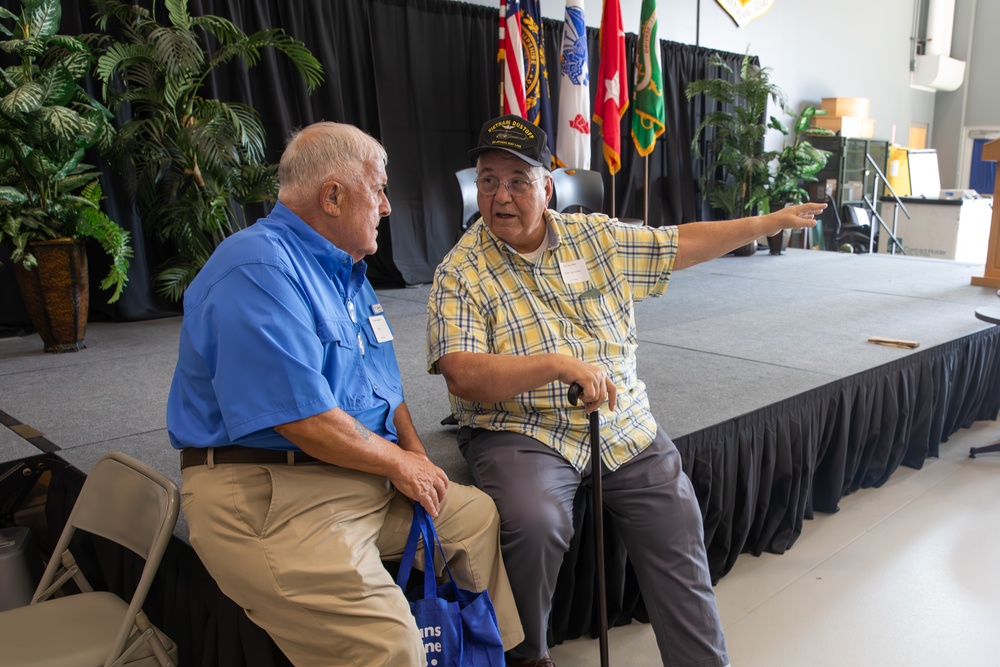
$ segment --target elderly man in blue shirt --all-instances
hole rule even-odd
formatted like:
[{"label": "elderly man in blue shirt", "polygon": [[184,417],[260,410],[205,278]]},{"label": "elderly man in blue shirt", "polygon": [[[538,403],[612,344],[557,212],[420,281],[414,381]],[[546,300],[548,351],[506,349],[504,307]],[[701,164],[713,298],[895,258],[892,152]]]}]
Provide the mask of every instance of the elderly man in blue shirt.
[{"label": "elderly man in blue shirt", "polygon": [[167,404],[169,441],[181,453],[183,509],[190,529],[190,542],[221,590],[267,632],[295,665],[424,666],[423,643],[405,598],[381,563],[402,556],[416,500],[433,516],[450,566],[461,588],[490,591],[506,649],[524,638],[499,550],[499,521],[491,498],[473,488],[455,484],[427,456],[406,407],[392,341],[394,333],[365,274],[364,256],[376,251],[377,225],[391,211],[386,195],[385,151],[377,141],[350,125],[322,122],[307,127],[292,136],[279,164],[280,199],[270,215],[222,242],[186,292],[177,366]]}]

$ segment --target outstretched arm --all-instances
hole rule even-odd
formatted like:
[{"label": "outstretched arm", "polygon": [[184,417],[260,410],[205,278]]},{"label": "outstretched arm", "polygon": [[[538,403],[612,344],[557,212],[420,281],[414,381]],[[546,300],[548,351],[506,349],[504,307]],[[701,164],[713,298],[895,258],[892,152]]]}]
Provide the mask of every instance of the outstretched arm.
[{"label": "outstretched arm", "polygon": [[674,263],[674,270],[684,269],[726,254],[762,236],[773,236],[785,229],[802,229],[816,225],[815,216],[825,209],[826,204],[807,203],[780,209],[767,215],[715,222],[697,222],[679,225],[677,256]]}]

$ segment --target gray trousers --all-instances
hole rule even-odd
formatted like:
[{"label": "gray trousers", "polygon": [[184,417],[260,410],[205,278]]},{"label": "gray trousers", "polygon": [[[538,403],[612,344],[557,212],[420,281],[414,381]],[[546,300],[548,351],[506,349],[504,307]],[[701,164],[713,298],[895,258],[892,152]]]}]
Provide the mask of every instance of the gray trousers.
[{"label": "gray trousers", "polygon": [[[640,586],[664,667],[724,667],[729,661],[708,568],[699,506],[691,482],[682,470],[678,450],[661,428],[650,446],[631,461],[612,472],[602,468],[603,503],[620,532]],[[546,637],[555,584],[573,533],[573,500],[581,483],[589,483],[589,475],[581,476],[561,455],[533,438],[520,434],[462,427],[459,432],[459,445],[477,484],[495,500],[501,519],[500,537],[503,557],[526,638],[511,654],[517,657],[538,658],[549,654]]]}]

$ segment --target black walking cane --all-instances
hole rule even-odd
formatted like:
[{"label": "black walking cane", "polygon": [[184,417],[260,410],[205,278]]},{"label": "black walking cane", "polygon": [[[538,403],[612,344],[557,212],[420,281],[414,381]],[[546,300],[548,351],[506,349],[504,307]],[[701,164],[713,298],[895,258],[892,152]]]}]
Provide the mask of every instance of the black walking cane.
[{"label": "black walking cane", "polygon": [[[601,667],[609,667],[608,628],[604,556],[602,480],[601,473],[599,414],[596,410],[589,415],[589,428],[591,447],[591,460],[593,491],[593,511],[594,517],[598,599],[600,661]],[[568,398],[571,404],[576,406],[584,390],[579,384],[574,383],[569,387]]]}]

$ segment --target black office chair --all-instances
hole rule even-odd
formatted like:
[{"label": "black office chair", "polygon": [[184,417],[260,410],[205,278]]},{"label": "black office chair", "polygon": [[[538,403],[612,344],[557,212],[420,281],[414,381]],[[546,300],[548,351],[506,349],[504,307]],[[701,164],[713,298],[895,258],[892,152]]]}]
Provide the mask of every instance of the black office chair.
[{"label": "black office chair", "polygon": [[559,168],[551,172],[554,191],[554,201],[551,207],[561,213],[571,209],[575,212],[603,212],[604,200],[604,189],[603,180],[599,172],[590,170]]},{"label": "black office chair", "polygon": [[475,167],[470,167],[454,172],[459,185],[463,203],[461,223],[460,227],[463,233],[479,216],[478,191],[475,182],[477,175]]},{"label": "black office chair", "polygon": [[844,204],[843,213],[837,220],[838,225],[835,234],[835,241],[838,248],[846,244],[851,246],[854,253],[864,253],[868,252],[872,232],[871,221],[868,211],[861,207]]}]

